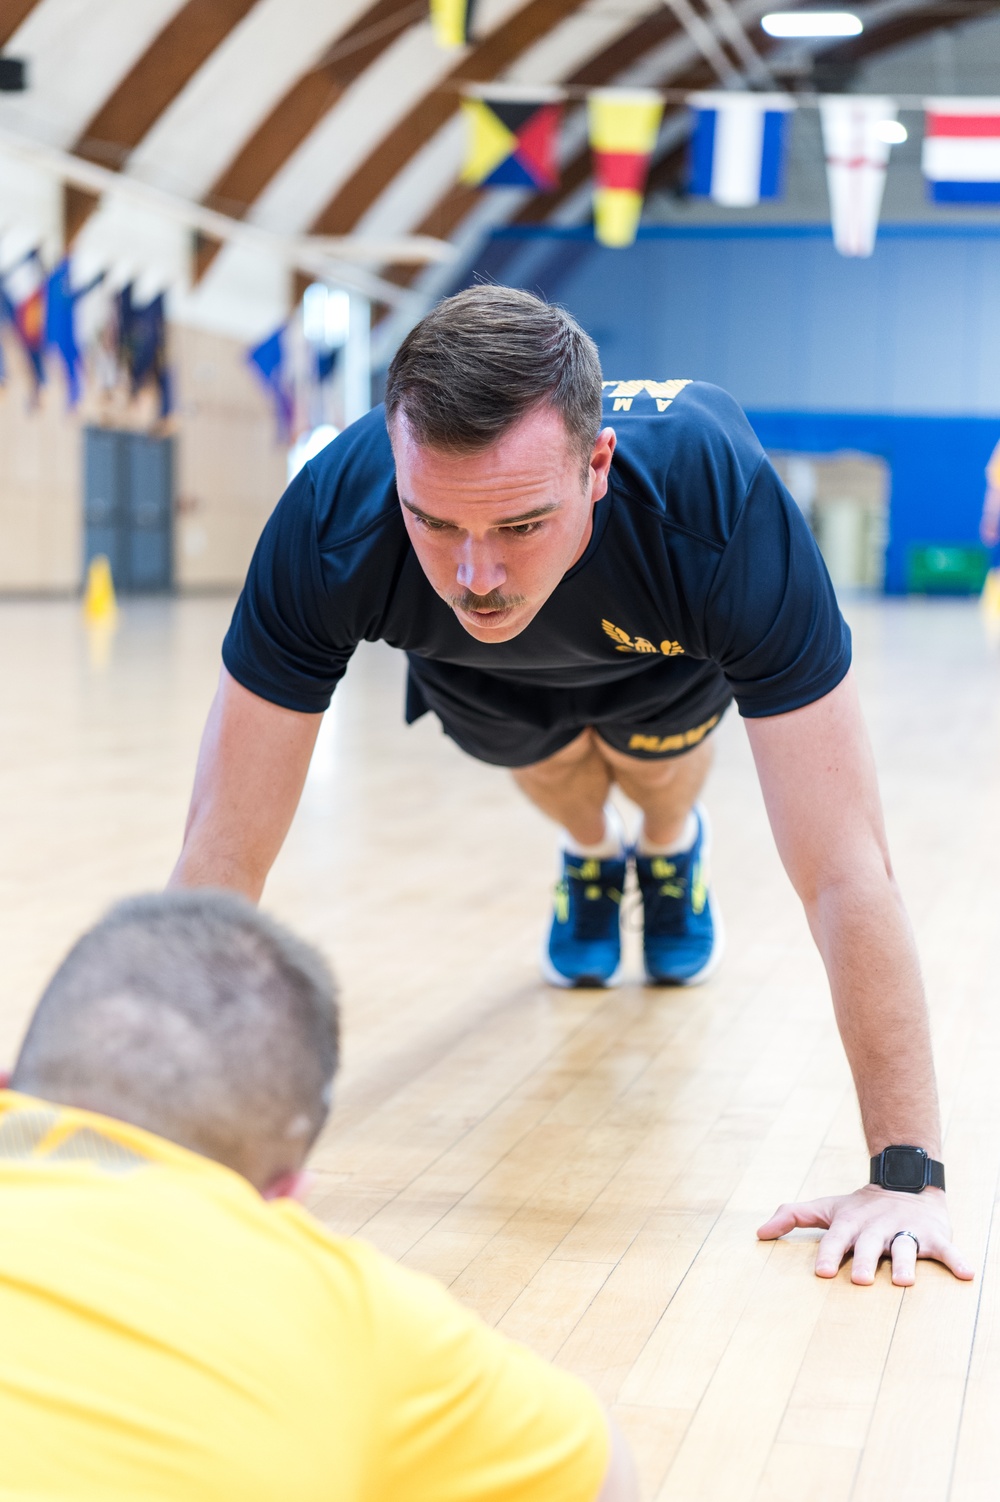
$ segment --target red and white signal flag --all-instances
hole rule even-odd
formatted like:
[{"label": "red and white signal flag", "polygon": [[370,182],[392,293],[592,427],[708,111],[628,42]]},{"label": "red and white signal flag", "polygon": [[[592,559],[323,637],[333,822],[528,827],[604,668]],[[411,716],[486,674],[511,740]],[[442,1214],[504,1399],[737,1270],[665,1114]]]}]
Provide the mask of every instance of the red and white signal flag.
[{"label": "red and white signal flag", "polygon": [[824,96],[819,100],[834,240],[837,250],[844,256],[867,257],[873,253],[890,151],[884,125],[897,119],[897,106],[892,99],[847,94]]},{"label": "red and white signal flag", "polygon": [[926,101],[925,131],[922,154],[922,165],[931,200],[943,203],[1000,203],[1000,98],[932,98]]}]

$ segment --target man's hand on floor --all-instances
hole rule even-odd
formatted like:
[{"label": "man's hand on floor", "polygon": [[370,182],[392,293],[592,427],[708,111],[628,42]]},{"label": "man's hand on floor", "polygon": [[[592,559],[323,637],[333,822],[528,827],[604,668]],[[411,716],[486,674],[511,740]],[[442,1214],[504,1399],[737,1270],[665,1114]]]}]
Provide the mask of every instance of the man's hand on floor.
[{"label": "man's hand on floor", "polygon": [[814,1272],[821,1277],[835,1278],[845,1256],[853,1250],[852,1283],[872,1285],[881,1256],[891,1255],[893,1284],[906,1286],[914,1284],[916,1258],[943,1262],[959,1280],[972,1280],[975,1271],[950,1240],[951,1231],[944,1191],[930,1187],[915,1195],[867,1185],[851,1194],[781,1205],[769,1221],[757,1230],[759,1240],[773,1240],[796,1228],[824,1228],[826,1233],[819,1242]]}]

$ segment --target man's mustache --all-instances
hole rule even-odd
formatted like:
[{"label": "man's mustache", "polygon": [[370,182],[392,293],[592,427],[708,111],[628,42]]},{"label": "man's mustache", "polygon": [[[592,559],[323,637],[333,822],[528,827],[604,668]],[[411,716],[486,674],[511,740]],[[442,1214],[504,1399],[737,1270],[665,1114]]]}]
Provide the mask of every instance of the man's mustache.
[{"label": "man's mustache", "polygon": [[524,597],[515,595],[506,597],[501,590],[496,589],[483,596],[466,591],[459,596],[449,597],[449,603],[456,609],[474,612],[487,612],[500,611],[518,607],[526,603]]}]

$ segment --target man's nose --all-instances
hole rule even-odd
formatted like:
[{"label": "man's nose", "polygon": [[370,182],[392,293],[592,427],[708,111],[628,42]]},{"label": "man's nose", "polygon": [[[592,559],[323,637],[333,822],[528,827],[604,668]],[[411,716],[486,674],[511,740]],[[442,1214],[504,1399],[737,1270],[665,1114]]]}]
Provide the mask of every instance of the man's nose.
[{"label": "man's nose", "polygon": [[507,574],[502,559],[488,542],[466,539],[461,549],[456,573],[457,581],[461,587],[477,595],[484,596],[506,584]]}]

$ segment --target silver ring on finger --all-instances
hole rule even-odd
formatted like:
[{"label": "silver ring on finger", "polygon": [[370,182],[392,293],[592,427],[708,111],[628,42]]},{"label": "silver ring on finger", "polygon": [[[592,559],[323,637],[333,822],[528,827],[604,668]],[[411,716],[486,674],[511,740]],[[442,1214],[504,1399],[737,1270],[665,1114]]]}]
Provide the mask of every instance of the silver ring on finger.
[{"label": "silver ring on finger", "polygon": [[916,1249],[917,1255],[919,1255],[920,1247],[919,1241],[915,1233],[909,1230],[899,1230],[893,1237],[890,1242],[889,1250],[891,1254],[892,1247],[896,1239],[900,1237],[908,1237],[913,1240]]}]

